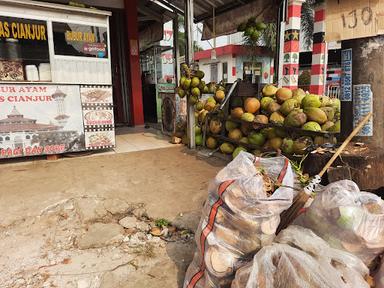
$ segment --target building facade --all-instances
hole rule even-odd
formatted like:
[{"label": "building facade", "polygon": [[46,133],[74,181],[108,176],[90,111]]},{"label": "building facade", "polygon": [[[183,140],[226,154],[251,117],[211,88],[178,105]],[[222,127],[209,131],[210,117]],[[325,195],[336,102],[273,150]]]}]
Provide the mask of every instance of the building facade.
[{"label": "building facade", "polygon": [[207,82],[221,82],[232,83],[238,79],[247,79],[255,83],[273,83],[274,67],[274,60],[271,51],[264,47],[258,47],[251,51],[243,45],[230,44],[228,45],[216,48],[216,59],[212,59],[212,49],[196,52],[194,56],[195,61],[199,63],[199,69],[205,73],[205,78]]}]

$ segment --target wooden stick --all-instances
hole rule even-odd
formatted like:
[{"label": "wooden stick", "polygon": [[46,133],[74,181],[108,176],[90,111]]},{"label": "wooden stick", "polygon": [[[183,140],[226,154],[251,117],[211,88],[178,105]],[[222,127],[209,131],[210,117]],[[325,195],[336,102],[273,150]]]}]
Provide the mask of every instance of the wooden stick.
[{"label": "wooden stick", "polygon": [[[312,189],[307,190],[305,189],[296,196],[292,203],[291,207],[284,211],[281,215],[281,221],[277,229],[277,234],[284,229],[293,222],[310,197],[310,193],[309,193]],[[327,163],[318,175],[317,177],[321,178],[328,169],[349,143],[352,139],[361,129],[368,121],[372,115],[372,111],[364,117],[364,118],[354,130],[350,134],[345,140],[332,157]],[[311,185],[309,185],[305,188],[307,188]]]},{"label": "wooden stick", "polygon": [[349,143],[369,120],[371,117],[372,116],[372,112],[369,112],[364,118],[356,127],[344,141],[341,146],[340,146],[332,157],[323,168],[319,173],[318,175],[321,177],[324,175],[331,166],[333,163],[342,152]]}]

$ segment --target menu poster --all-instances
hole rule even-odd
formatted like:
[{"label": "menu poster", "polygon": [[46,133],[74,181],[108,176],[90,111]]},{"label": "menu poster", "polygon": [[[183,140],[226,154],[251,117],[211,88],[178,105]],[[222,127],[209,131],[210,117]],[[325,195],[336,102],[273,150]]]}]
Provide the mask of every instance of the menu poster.
[{"label": "menu poster", "polygon": [[114,124],[114,119],[113,110],[111,110],[107,108],[101,107],[97,107],[93,109],[88,107],[87,107],[83,109],[84,121],[84,125],[88,127],[110,127],[112,128]]},{"label": "menu poster", "polygon": [[85,130],[85,146],[87,150],[114,148],[115,146],[114,115],[113,112],[112,87],[111,86],[81,86],[80,92],[83,110],[83,119]]},{"label": "menu poster", "polygon": [[96,130],[88,130],[85,134],[85,143],[86,149],[90,150],[103,149],[111,148],[115,147],[115,134],[113,130],[100,130],[94,129]]},{"label": "menu poster", "polygon": [[83,105],[96,106],[104,105],[108,106],[112,106],[113,104],[112,87],[106,86],[81,86],[81,98]]}]

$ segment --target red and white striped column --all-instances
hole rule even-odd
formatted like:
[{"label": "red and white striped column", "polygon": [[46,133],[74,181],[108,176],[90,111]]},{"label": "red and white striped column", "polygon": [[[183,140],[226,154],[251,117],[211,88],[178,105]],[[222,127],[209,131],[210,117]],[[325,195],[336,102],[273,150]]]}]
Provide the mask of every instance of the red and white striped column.
[{"label": "red and white striped column", "polygon": [[274,83],[274,72],[275,74],[274,67],[274,60],[272,57],[271,61],[270,72],[270,76],[269,83]]},{"label": "red and white striped column", "polygon": [[313,44],[312,59],[311,76],[311,80],[310,93],[317,94],[321,95],[324,94],[324,84],[326,80],[324,78],[324,74],[326,70],[326,57],[328,57],[327,49],[325,39],[325,1],[317,1],[322,3],[316,4],[315,10],[314,25]]},{"label": "red and white striped column", "polygon": [[288,88],[293,89],[297,88],[298,83],[299,67],[300,38],[301,18],[301,14],[302,4],[305,0],[288,0],[288,8],[287,23],[285,28],[284,41],[283,71],[282,80],[282,86]]}]

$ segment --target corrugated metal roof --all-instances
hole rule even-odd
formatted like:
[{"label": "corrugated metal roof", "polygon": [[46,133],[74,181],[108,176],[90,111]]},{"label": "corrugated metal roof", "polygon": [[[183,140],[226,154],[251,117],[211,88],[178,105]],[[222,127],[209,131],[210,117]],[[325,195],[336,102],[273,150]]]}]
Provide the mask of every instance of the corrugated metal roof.
[{"label": "corrugated metal roof", "polygon": [[[194,0],[194,17],[196,23],[203,21],[212,17],[213,6],[215,10],[216,15],[219,15],[231,10],[242,6],[252,2],[259,1],[257,0]],[[184,0],[162,0],[168,2],[172,4],[178,8],[184,11]]]},{"label": "corrugated metal roof", "polygon": [[[276,15],[277,13],[278,4],[280,0],[193,0],[194,18],[195,24],[206,20],[212,18],[213,8],[214,6],[216,16],[218,16],[234,9],[239,8],[246,6],[251,3],[260,2],[270,8],[272,6],[276,8]],[[156,4],[160,7],[152,7],[155,9],[161,9],[160,5],[163,5],[176,12],[180,13],[184,13],[185,6],[184,0],[147,0],[145,1],[138,1],[141,2],[152,2],[152,4]],[[261,3],[257,3],[258,5]],[[248,11],[244,11],[245,13]]]},{"label": "corrugated metal roof", "polygon": [[[214,38],[213,31],[213,7],[215,10],[216,36],[226,35],[235,32],[240,23],[246,21],[251,17],[256,17],[257,21],[274,22],[277,18],[279,4],[282,0],[193,0],[194,18],[195,23],[203,22],[204,26],[203,35],[203,40]],[[161,5],[168,7],[169,9],[179,13],[184,13],[184,0],[147,0],[154,4]]]}]

